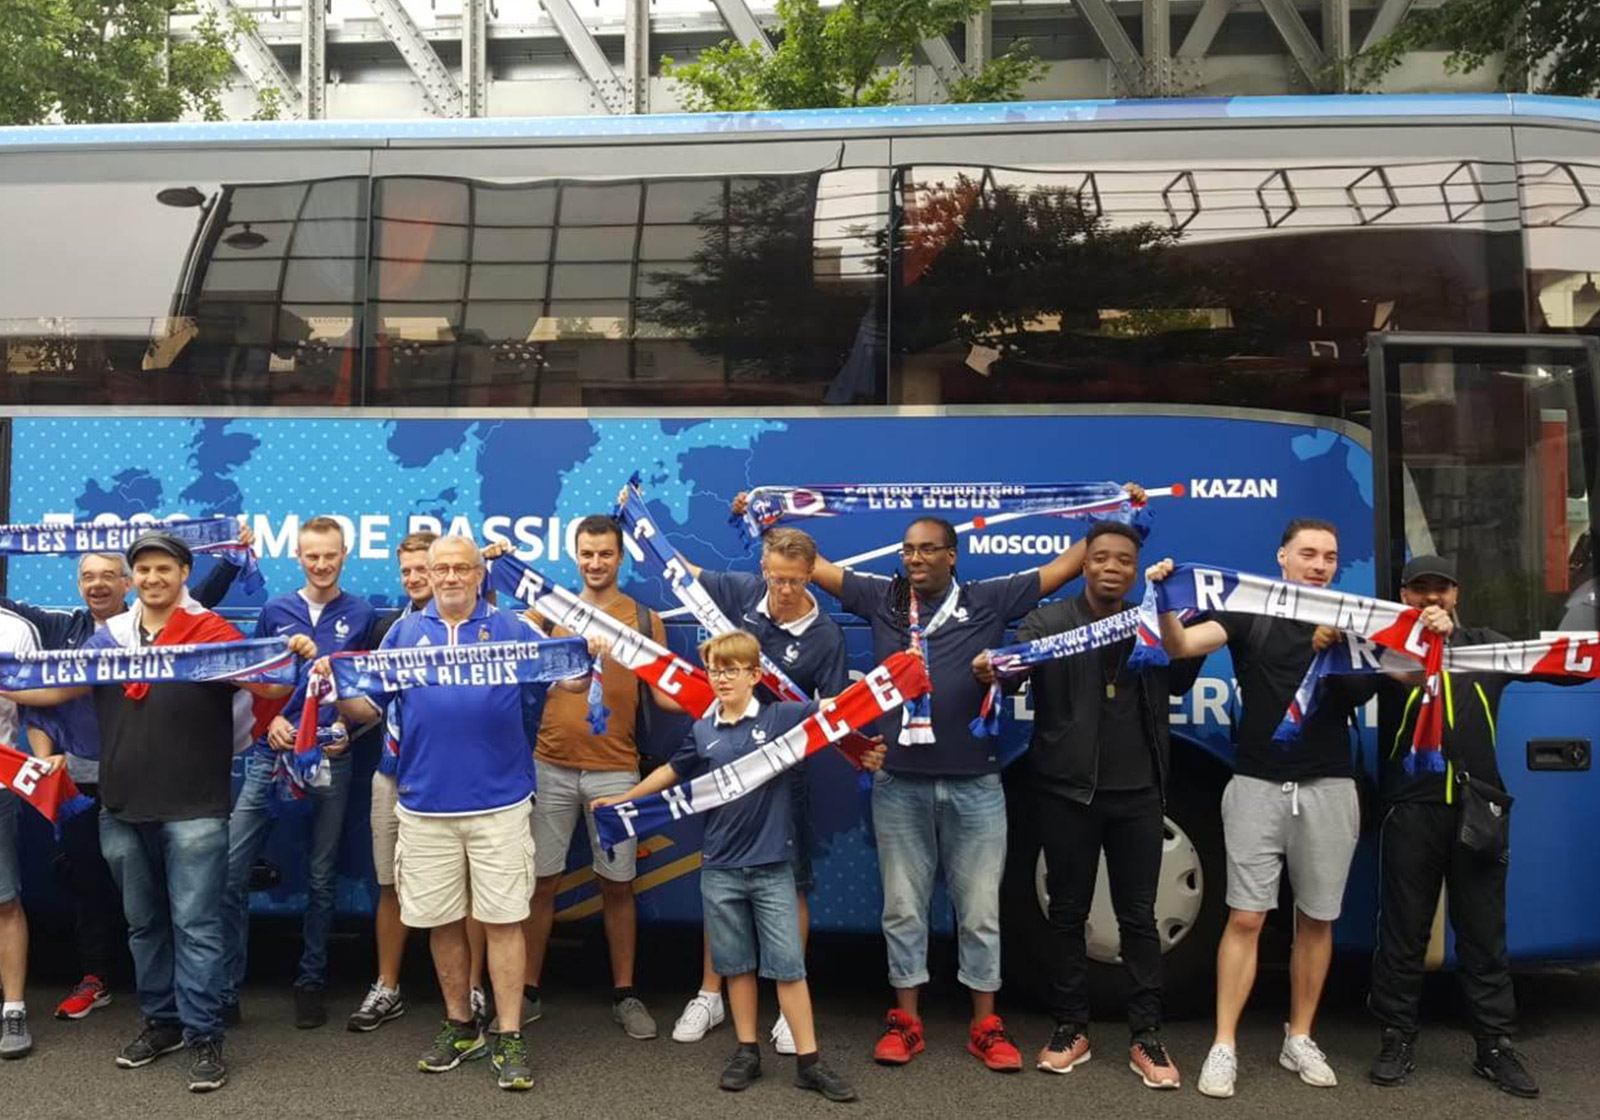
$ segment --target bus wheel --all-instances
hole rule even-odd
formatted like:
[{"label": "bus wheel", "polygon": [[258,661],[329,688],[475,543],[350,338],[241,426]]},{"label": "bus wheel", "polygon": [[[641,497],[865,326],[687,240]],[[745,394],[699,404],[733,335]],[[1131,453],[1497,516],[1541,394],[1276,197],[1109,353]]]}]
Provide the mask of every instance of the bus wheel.
[{"label": "bus wheel", "polygon": [[[1225,875],[1218,793],[1207,783],[1196,786],[1178,780],[1169,798],[1164,824],[1163,858],[1155,905],[1156,924],[1164,955],[1164,1006],[1170,1016],[1205,1012],[1214,991],[1214,955],[1227,916],[1224,898]],[[1005,885],[1003,926],[1006,938],[1007,971],[1024,989],[1044,995],[1048,990],[1052,952],[1047,921],[1048,897],[1043,849],[1033,829],[1027,829]],[[1116,1021],[1126,1013],[1127,980],[1120,963],[1120,940],[1112,907],[1103,855],[1086,931],[1090,968],[1090,996],[1095,1018]]]}]

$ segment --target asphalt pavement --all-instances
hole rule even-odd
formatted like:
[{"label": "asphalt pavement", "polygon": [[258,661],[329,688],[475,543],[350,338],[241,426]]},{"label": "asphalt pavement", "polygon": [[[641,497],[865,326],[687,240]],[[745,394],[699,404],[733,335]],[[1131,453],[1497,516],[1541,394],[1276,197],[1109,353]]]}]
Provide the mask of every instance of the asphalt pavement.
[{"label": "asphalt pavement", "polygon": [[[1539,1101],[1515,1101],[1471,1074],[1471,1043],[1456,1014],[1452,977],[1431,976],[1417,1073],[1403,1089],[1379,1089],[1364,1078],[1378,1035],[1362,1006],[1366,966],[1359,960],[1340,960],[1316,1034],[1341,1080],[1333,1090],[1308,1088],[1276,1064],[1288,987],[1280,969],[1265,970],[1241,1031],[1239,1094],[1229,1102],[1204,1099],[1192,1088],[1210,1038],[1210,1023],[1196,1019],[1169,1023],[1164,1038],[1185,1079],[1180,1092],[1145,1090],[1127,1067],[1126,1026],[1110,1020],[1093,1024],[1094,1059],[1065,1077],[1036,1072],[1030,1060],[1049,1035],[1049,1021],[1023,992],[1002,993],[1002,1010],[1029,1068],[1010,1076],[989,1072],[965,1050],[966,999],[959,988],[938,982],[925,993],[928,1050],[907,1068],[880,1068],[869,1057],[889,996],[881,985],[881,945],[868,940],[816,940],[811,956],[819,1035],[825,1058],[854,1082],[861,1100],[837,1106],[791,1086],[793,1061],[764,1050],[765,1077],[742,1095],[718,1091],[717,1074],[734,1041],[728,1024],[692,1046],[668,1038],[672,1020],[695,985],[698,949],[692,940],[649,940],[642,953],[640,990],[662,1028],[656,1041],[631,1041],[611,1022],[604,956],[592,942],[565,942],[554,947],[544,991],[544,1018],[527,1027],[537,1084],[529,1094],[499,1092],[485,1061],[440,1076],[418,1073],[416,1061],[436,1030],[442,1007],[427,967],[425,941],[413,940],[405,983],[409,1014],[371,1034],[349,1033],[342,1022],[364,991],[370,963],[359,931],[346,931],[335,946],[329,1025],[314,1031],[295,1030],[289,980],[298,944],[288,932],[268,928],[255,936],[252,983],[244,995],[245,1022],[227,1040],[228,1086],[204,1097],[186,1093],[187,1056],[175,1053],[142,1070],[118,1070],[113,1055],[138,1029],[135,999],[123,984],[112,1005],[78,1022],[57,1022],[48,1013],[69,980],[40,965],[27,993],[37,1049],[28,1059],[0,1064],[0,1099],[14,1117],[368,1116],[683,1117],[863,1117],[1184,1116],[1317,1118],[1471,1116],[1594,1117],[1600,1107],[1600,970],[1548,969],[1517,976],[1524,1028],[1519,1041],[1544,1089]],[[763,992],[763,1026],[776,1014],[770,987]]]}]

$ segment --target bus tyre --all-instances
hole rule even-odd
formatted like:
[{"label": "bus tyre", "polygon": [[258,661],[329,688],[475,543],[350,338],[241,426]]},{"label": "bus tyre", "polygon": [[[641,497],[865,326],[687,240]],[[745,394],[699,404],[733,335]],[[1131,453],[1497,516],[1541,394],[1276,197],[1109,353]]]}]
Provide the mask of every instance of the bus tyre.
[{"label": "bus tyre", "polygon": [[[1220,787],[1207,782],[1188,785],[1181,775],[1173,784],[1166,810],[1163,861],[1155,908],[1156,922],[1164,953],[1164,1005],[1167,1015],[1183,1016],[1207,1013],[1214,993],[1215,950],[1226,921],[1224,856],[1220,815]],[[1053,951],[1046,917],[1045,860],[1035,821],[1012,820],[1022,825],[1014,832],[1002,892],[1003,960],[1010,990],[1033,994],[1042,1001],[1048,999]],[[1126,1011],[1127,981],[1118,956],[1119,942],[1103,856],[1085,938],[1090,958],[1090,1003],[1096,1019],[1120,1020]]]}]

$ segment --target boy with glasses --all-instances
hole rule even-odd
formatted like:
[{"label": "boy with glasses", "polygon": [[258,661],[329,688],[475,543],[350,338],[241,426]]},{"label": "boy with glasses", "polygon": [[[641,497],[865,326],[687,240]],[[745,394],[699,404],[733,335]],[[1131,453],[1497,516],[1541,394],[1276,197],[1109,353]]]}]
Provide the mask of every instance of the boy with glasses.
[{"label": "boy with glasses", "polygon": [[[758,976],[775,982],[780,1006],[792,1032],[797,1050],[795,1084],[834,1101],[852,1101],[857,1095],[848,1082],[819,1059],[800,935],[793,867],[792,784],[796,775],[792,768],[742,796],[707,813],[702,855],[701,884],[707,936],[716,973],[726,977],[738,1048],[726,1062],[719,1083],[722,1090],[741,1091],[762,1074],[757,1028],[759,1008]],[[691,736],[669,761],[625,793],[595,800],[592,809],[644,797],[750,754],[798,725],[816,711],[819,703],[783,701],[762,704],[753,694],[760,677],[760,644],[750,632],[732,631],[703,642],[699,651],[718,699],[717,709],[695,723]],[[879,760],[869,754],[864,763],[872,768]]]}]

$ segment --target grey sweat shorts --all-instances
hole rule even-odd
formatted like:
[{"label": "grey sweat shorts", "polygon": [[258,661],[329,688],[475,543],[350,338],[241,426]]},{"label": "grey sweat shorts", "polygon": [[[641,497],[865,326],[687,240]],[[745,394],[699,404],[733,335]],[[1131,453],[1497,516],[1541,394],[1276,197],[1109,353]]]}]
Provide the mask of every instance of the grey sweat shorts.
[{"label": "grey sweat shorts", "polygon": [[1315,920],[1332,921],[1339,916],[1350,866],[1359,835],[1360,811],[1355,782],[1348,778],[1321,778],[1298,783],[1279,783],[1235,775],[1224,791],[1221,804],[1227,867],[1226,901],[1230,908],[1250,912],[1269,912],[1277,907],[1281,872],[1286,865],[1296,908]]}]

